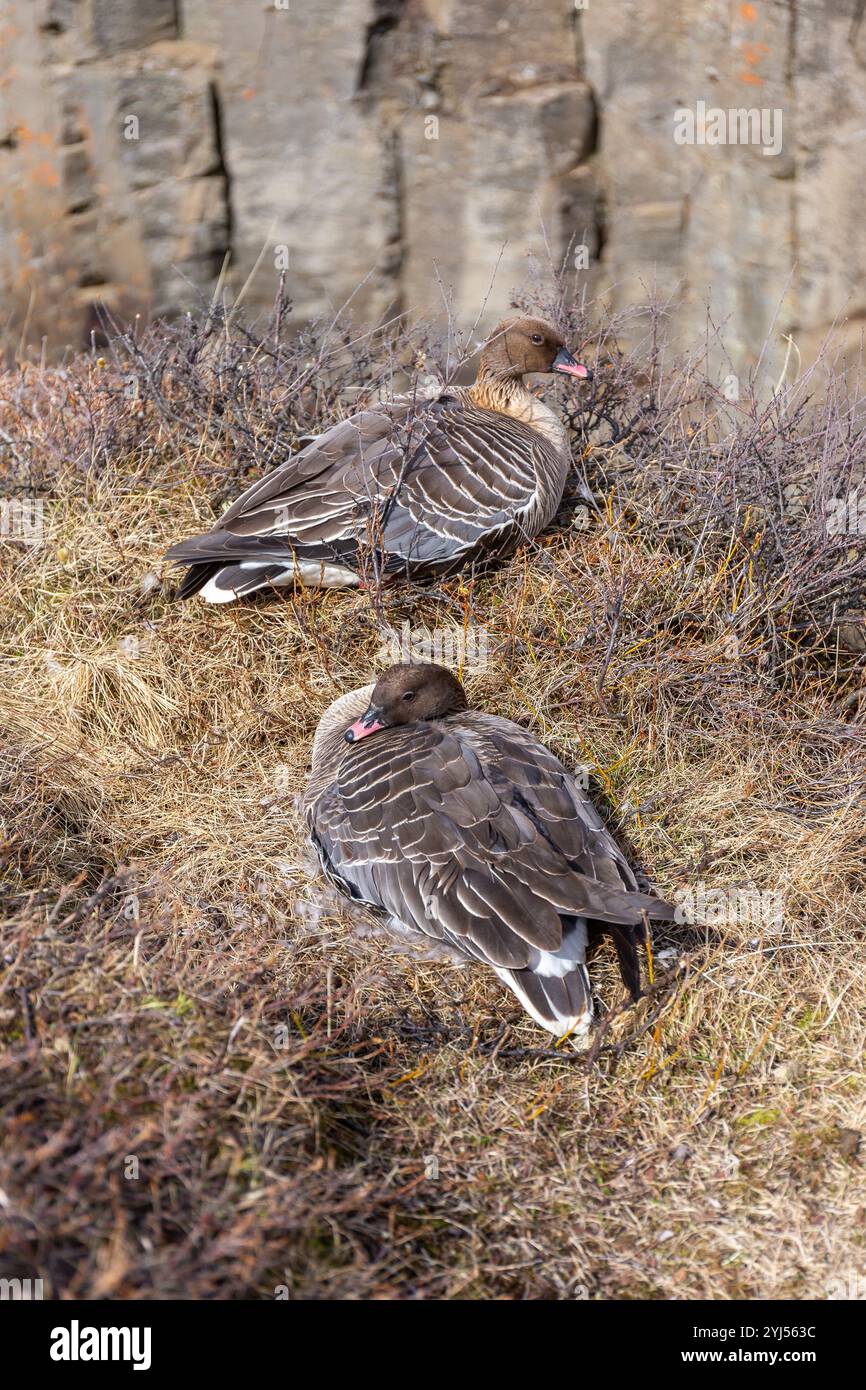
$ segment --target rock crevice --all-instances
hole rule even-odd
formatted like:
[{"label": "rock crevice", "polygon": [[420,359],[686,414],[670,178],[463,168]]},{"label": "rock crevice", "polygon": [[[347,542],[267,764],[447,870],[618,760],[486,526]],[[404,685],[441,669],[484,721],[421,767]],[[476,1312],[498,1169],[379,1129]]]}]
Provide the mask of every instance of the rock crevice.
[{"label": "rock crevice", "polygon": [[[527,277],[527,258],[565,260],[577,286],[607,292],[614,306],[645,301],[648,287],[678,299],[682,328],[699,332],[710,287],[716,320],[726,320],[732,357],[743,367],[756,360],[781,302],[774,333],[796,331],[805,358],[835,316],[849,314],[852,337],[864,312],[863,183],[852,177],[866,120],[860,0],[820,0],[807,10],[762,0],[732,8],[720,0],[686,0],[675,15],[659,0],[575,8],[571,0],[309,0],[269,6],[246,0],[40,0],[31,7],[0,0],[7,79],[0,92],[0,279],[13,328],[27,319],[29,340],[78,343],[89,333],[99,300],[116,312],[172,313],[186,307],[193,293],[211,294],[228,250],[234,284],[246,283],[249,307],[269,305],[284,267],[299,320],[327,311],[353,295],[354,312],[368,319],[397,308],[433,312],[441,302],[436,277],[452,289],[457,316],[472,321],[486,297],[492,321]],[[770,159],[750,146],[679,145],[673,138],[675,111],[704,107],[779,109],[784,119],[783,149]]]}]

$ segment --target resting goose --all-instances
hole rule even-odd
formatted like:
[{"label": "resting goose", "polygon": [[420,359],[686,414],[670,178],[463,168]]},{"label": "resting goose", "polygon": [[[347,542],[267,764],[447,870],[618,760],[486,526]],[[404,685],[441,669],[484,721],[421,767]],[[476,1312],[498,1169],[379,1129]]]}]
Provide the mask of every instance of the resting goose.
[{"label": "resting goose", "polygon": [[482,352],[474,386],[440,388],[425,396],[411,393],[359,412],[307,442],[299,452],[243,493],[210,532],[179,543],[168,551],[167,560],[189,567],[175,595],[184,599],[199,592],[208,602],[227,602],[261,589],[301,583],[317,586],[357,586],[367,574],[421,579],[454,572],[474,558],[503,556],[547,526],[560,503],[570,462],[566,434],[557,414],[527,389],[523,378],[529,374],[560,372],[591,380],[591,371],[572,357],[558,331],[544,319],[520,316],[501,322]]},{"label": "resting goose", "polygon": [[376,682],[338,698],[318,722],[303,808],[325,874],[345,893],[391,919],[391,924],[436,938],[471,959],[491,966],[537,1023],[557,1036],[586,1034],[592,1019],[592,1002],[585,955],[588,933],[605,932],[613,936],[623,980],[634,999],[640,992],[639,946],[645,941],[645,916],[673,920],[675,906],[640,891],[630,866],[575,776],[529,731],[503,718],[470,710],[461,683],[445,668],[428,663],[391,666]]}]

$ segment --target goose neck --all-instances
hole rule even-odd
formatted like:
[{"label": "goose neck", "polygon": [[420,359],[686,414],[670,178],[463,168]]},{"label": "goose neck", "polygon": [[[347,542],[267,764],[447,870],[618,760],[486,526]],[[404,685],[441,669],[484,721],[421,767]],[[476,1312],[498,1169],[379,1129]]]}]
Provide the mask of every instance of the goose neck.
[{"label": "goose neck", "polygon": [[528,389],[521,378],[488,374],[482,370],[468,393],[474,404],[483,409],[497,411],[532,427],[559,451],[567,449],[567,437],[559,416],[543,400]]},{"label": "goose neck", "polygon": [[484,408],[502,411],[509,414],[527,403],[532,397],[521,378],[492,372],[487,372],[481,369],[469,393],[475,403]]}]

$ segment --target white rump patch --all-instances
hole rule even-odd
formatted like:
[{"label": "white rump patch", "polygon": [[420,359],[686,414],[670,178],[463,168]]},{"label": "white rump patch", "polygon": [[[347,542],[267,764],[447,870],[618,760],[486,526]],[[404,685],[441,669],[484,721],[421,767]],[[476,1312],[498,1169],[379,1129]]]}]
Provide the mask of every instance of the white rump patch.
[{"label": "white rump patch", "polygon": [[587,931],[585,921],[581,918],[576,920],[575,925],[566,933],[561,946],[557,952],[535,950],[531,959],[530,967],[535,974],[544,977],[564,977],[585,962],[587,939]]},{"label": "white rump patch", "polygon": [[[359,583],[359,576],[353,571],[343,566],[313,561],[302,561],[297,564],[246,588],[240,597],[244,597],[258,589],[291,586],[297,579],[309,587],[356,587]],[[200,591],[200,597],[209,603],[224,603],[233,601],[240,596],[232,589],[223,588],[218,585],[219,574],[209,580]],[[238,566],[226,567],[252,573],[257,570],[266,570],[266,564],[254,562],[243,562]]]},{"label": "white rump patch", "polygon": [[[324,564],[314,561],[302,561],[297,566],[298,577],[307,585],[311,587],[357,587],[360,582],[359,576],[353,571],[343,566],[335,564]],[[279,582],[291,583],[291,578]]]},{"label": "white rump patch", "polygon": [[207,583],[199,592],[199,596],[206,602],[219,604],[234,601],[237,596],[233,590],[224,589],[220,589],[216,586],[215,577],[212,577]]},{"label": "white rump patch", "polygon": [[558,1017],[554,1020],[540,1014],[529,997],[521,990],[513,978],[509,976],[507,970],[493,967],[497,974],[519,999],[521,1004],[528,1014],[546,1031],[559,1039],[568,1035],[569,1041],[578,1044],[583,1040],[587,1039],[591,1031],[593,1019],[593,1010],[590,996],[589,1006],[579,1015],[568,1017]]},{"label": "white rump patch", "polygon": [[518,997],[526,1010],[540,1026],[557,1037],[568,1035],[571,1044],[578,1046],[588,1038],[592,1027],[593,1013],[589,980],[585,966],[587,931],[585,920],[579,917],[566,933],[561,946],[557,952],[533,950],[528,969],[539,978],[562,978],[576,971],[582,971],[587,990],[588,1006],[580,1015],[567,1017],[560,1016],[553,1020],[540,1014],[529,997],[522,991],[516,979],[505,970],[494,967],[500,977]]}]

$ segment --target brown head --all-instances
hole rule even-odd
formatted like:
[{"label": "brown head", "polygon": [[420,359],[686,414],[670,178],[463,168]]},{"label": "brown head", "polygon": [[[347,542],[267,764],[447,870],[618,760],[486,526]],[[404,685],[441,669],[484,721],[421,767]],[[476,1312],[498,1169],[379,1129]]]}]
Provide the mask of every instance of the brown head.
[{"label": "brown head", "polygon": [[394,665],[386,670],[378,679],[373,689],[368,707],[364,714],[348,727],[344,735],[345,740],[351,743],[385,728],[390,728],[422,720],[438,719],[467,708],[465,692],[459,680],[446,668],[430,663]]},{"label": "brown head", "polygon": [[585,365],[575,360],[558,330],[550,322],[538,317],[522,316],[503,320],[492,333],[481,354],[478,376],[478,380],[515,381],[533,373],[561,373],[587,380],[592,380],[592,371]]}]

